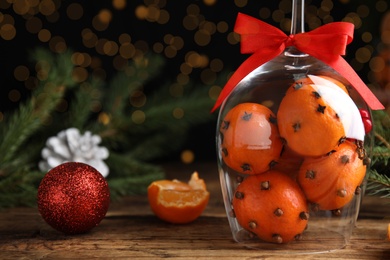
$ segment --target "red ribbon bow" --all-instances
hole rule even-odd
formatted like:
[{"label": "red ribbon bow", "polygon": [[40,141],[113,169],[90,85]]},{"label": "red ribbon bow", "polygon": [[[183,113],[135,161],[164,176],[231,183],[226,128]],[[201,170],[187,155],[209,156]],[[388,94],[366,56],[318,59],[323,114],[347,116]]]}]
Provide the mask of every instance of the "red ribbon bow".
[{"label": "red ribbon bow", "polygon": [[353,36],[354,24],[343,22],[330,23],[306,33],[300,33],[288,36],[283,32],[277,28],[250,16],[239,13],[235,25],[234,31],[241,35],[241,53],[253,53],[248,59],[244,61],[228,81],[219,96],[212,110],[213,111],[219,107],[241,80],[253,70],[282,53],[286,47],[294,46],[300,51],[308,54],[322,61],[331,67],[348,80],[372,110],[380,110],[385,108],[350,66],[341,56],[345,54],[346,45],[352,42]]}]

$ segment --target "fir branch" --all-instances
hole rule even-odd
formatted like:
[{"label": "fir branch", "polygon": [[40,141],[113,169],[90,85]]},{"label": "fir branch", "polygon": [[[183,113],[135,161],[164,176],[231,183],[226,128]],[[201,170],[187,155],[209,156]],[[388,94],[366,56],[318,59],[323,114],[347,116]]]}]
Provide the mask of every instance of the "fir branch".
[{"label": "fir branch", "polygon": [[[163,129],[167,129],[187,127],[202,123],[209,122],[216,118],[216,114],[209,113],[212,107],[214,102],[208,95],[208,88],[202,85],[194,85],[186,86],[187,92],[179,97],[172,97],[168,90],[169,86],[166,85],[155,91],[148,97],[146,105],[143,107],[138,109],[144,112],[145,116],[145,120],[142,124],[138,124],[130,120],[122,120],[115,122],[117,125],[116,127],[121,130],[133,135],[141,134],[146,132],[155,132]],[[173,114],[176,109],[183,111],[183,116],[177,119]],[[133,108],[129,111],[134,112]]]},{"label": "fir branch", "polygon": [[[71,127],[76,127],[81,130],[89,130],[102,136],[104,145],[110,150],[110,156],[106,161],[111,171],[107,179],[113,198],[133,194],[145,193],[148,185],[154,180],[164,178],[164,172],[160,167],[146,162],[161,157],[178,148],[186,140],[189,130],[192,126],[212,120],[215,115],[209,112],[213,102],[208,96],[208,87],[186,86],[187,92],[180,98],[171,96],[166,84],[147,98],[147,104],[141,108],[146,116],[146,121],[141,124],[135,123],[129,115],[141,107],[131,107],[127,101],[133,91],[139,90],[159,72],[162,65],[162,57],[148,56],[134,61],[125,71],[120,73],[107,87],[92,78],[78,85],[73,79],[73,66],[69,53],[54,55],[47,51],[37,50],[34,54],[37,61],[38,73],[41,80],[28,102],[20,105],[18,109],[0,125],[0,132],[4,139],[0,144],[0,165],[0,188],[2,192],[0,200],[0,208],[22,205],[34,205],[36,197],[39,181],[45,174],[35,170],[40,159],[40,152],[45,141],[51,136],[61,130]],[[69,105],[68,112],[55,112],[58,102],[66,97]],[[104,108],[96,118],[91,109],[93,103],[100,103]],[[185,112],[181,117],[172,115],[175,108]],[[107,120],[102,120],[101,115],[107,115]],[[49,118],[51,124],[42,124]]]},{"label": "fir branch", "polygon": [[[123,150],[128,150],[132,157],[141,160],[148,161],[163,157],[179,148],[187,138],[187,134],[191,127],[202,123],[209,122],[214,119],[215,115],[209,112],[213,102],[207,95],[201,95],[201,89],[196,89],[187,96],[180,98],[171,98],[170,102],[164,102],[160,104],[151,105],[155,103],[153,102],[143,110],[145,117],[145,122],[138,124],[131,120],[123,120],[113,121],[116,131],[112,132],[113,137],[108,137],[108,141],[114,138],[121,140],[117,147]],[[183,113],[183,117],[177,118],[173,115],[174,109],[180,109]],[[127,140],[123,140],[125,135]]]},{"label": "fir branch", "polygon": [[80,130],[84,130],[87,126],[91,116],[91,110],[92,112],[94,102],[99,104],[101,99],[104,95],[102,87],[103,83],[97,79],[91,78],[89,82],[83,83],[79,88],[75,89],[73,96],[70,102],[70,106],[67,114],[66,126],[62,127],[65,128],[74,127]]},{"label": "fir branch", "polygon": [[[142,160],[151,160],[163,156],[177,148],[184,142],[187,132],[193,126],[213,120],[216,115],[209,112],[214,102],[208,95],[208,88],[198,85],[188,86],[189,91],[182,97],[172,97],[169,91],[169,87],[165,85],[153,92],[147,99],[147,104],[141,108],[137,108],[129,107],[127,114],[112,116],[110,119],[110,124],[99,135],[104,137],[104,142],[109,144],[119,150],[129,151],[133,157]],[[135,110],[139,110],[143,112],[145,116],[145,120],[141,123],[136,122],[131,119],[131,115]],[[175,117],[174,114],[175,109],[182,111],[183,113],[182,117]],[[144,152],[147,147],[152,147],[148,152]]]},{"label": "fir branch", "polygon": [[375,133],[376,139],[376,145],[381,145],[384,143],[380,143],[385,139],[385,143],[389,143],[390,139],[390,116],[387,112],[382,110],[377,110],[379,111],[373,111],[372,115]]},{"label": "fir branch", "polygon": [[390,197],[390,173],[388,165],[390,158],[390,130],[390,118],[388,114],[384,111],[373,111],[374,134],[374,142],[372,151],[371,156],[372,161],[370,169],[368,176],[367,189],[367,194],[373,196]]},{"label": "fir branch", "polygon": [[[372,152],[372,166],[374,169],[379,167],[382,168],[382,165],[387,166],[390,159],[390,115],[384,111],[373,111],[374,134],[374,138],[375,136]],[[382,172],[377,171],[380,173]]]},{"label": "fir branch", "polygon": [[162,130],[160,132],[147,135],[140,138],[138,143],[132,145],[131,151],[129,151],[129,155],[134,158],[143,161],[149,161],[161,158],[174,151],[180,148],[181,145],[183,144],[187,137],[187,127],[182,129]]},{"label": "fir branch", "polygon": [[[39,86],[33,93],[33,95],[27,103],[19,106],[19,110],[12,114],[10,118],[2,125],[2,138],[0,146],[0,152],[3,156],[0,159],[0,165],[11,161],[23,143],[37,131],[42,124],[48,117],[57,104],[60,99],[64,94],[66,84],[73,85],[73,81],[70,82],[71,74],[66,75],[64,72],[72,73],[73,65],[71,62],[70,55],[61,55],[56,58],[52,56],[49,51],[37,50],[33,56],[37,59],[37,63],[41,66],[40,74],[48,75],[47,80],[40,82]],[[52,63],[55,65],[50,65]]]},{"label": "fir branch", "polygon": [[144,194],[147,192],[147,188],[151,183],[157,179],[163,179],[164,175],[160,172],[154,172],[147,175],[136,176],[119,178],[112,178],[108,180],[108,184],[110,188],[110,196],[112,200],[116,200],[121,197],[128,195],[135,195]]},{"label": "fir branch", "polygon": [[159,73],[164,62],[161,56],[155,55],[147,55],[144,57],[139,57],[132,61],[129,65],[124,71],[117,74],[111,81],[109,85],[109,91],[107,91],[105,99],[103,101],[103,106],[104,110],[113,115],[123,114],[123,110],[127,102],[126,101],[131,94],[135,91],[142,88],[144,84]]},{"label": "fir branch", "polygon": [[372,150],[372,165],[375,167],[377,164],[378,163],[382,164],[386,166],[388,163],[390,159],[390,150],[389,148],[377,145],[375,145]]},{"label": "fir branch", "polygon": [[109,157],[106,162],[110,168],[110,177],[108,180],[111,196],[114,199],[122,196],[134,194],[144,194],[148,185],[153,181],[157,179],[163,179],[164,175],[163,170],[159,167],[139,161],[132,159],[132,157],[127,154],[120,154],[111,152]]},{"label": "fir branch", "polygon": [[40,76],[40,78],[45,78],[43,81],[59,86],[63,85],[71,88],[77,86],[75,79],[73,75],[74,65],[71,59],[72,52],[73,51],[69,50],[64,53],[56,55],[52,53],[48,50],[43,48],[38,48],[31,53],[31,59],[35,62],[38,68],[38,73]]},{"label": "fir branch", "polygon": [[161,168],[157,166],[142,162],[142,161],[134,159],[130,154],[123,153],[110,152],[109,158],[106,161],[112,172],[109,177],[137,176],[140,175],[146,175],[150,172],[157,172],[161,173],[163,172]]},{"label": "fir branch", "polygon": [[[210,121],[215,116],[209,112],[210,108],[210,104],[212,104],[212,100],[208,97],[201,99],[191,97],[183,98],[164,103],[160,105],[147,107],[144,111],[145,115],[145,119],[144,123],[138,125],[133,122],[129,122],[128,131],[136,133],[143,132],[146,130],[151,131],[157,131],[161,129],[168,129],[186,127],[193,125]],[[175,109],[180,109],[183,113],[183,117],[175,118],[173,114]]]},{"label": "fir branch", "polygon": [[25,104],[19,106],[19,111],[13,114],[11,118],[3,123],[3,133],[1,142],[0,147],[0,154],[2,155],[0,158],[0,165],[3,165],[9,163],[15,155],[17,151],[27,138],[31,136],[39,127],[41,123],[38,117],[33,116],[33,110],[31,105],[23,105]]},{"label": "fir branch", "polygon": [[390,144],[384,137],[379,134],[380,133],[375,132],[374,134],[375,138],[379,140],[379,142],[380,142],[388,149],[390,149]]},{"label": "fir branch", "polygon": [[[190,94],[173,100],[156,107],[154,106],[149,106],[145,111],[146,117],[149,121],[149,123],[156,122],[159,126],[147,126],[160,128],[158,127],[164,126],[169,128],[172,127],[172,118],[175,122],[174,123],[175,127],[181,127],[184,125],[193,125],[208,122],[215,118],[214,114],[210,113],[211,108],[214,102],[213,100],[208,97],[208,95],[201,96],[199,92],[195,90]],[[183,116],[179,120],[173,116],[174,109],[178,109],[183,112]]]},{"label": "fir branch", "polygon": [[379,196],[383,198],[390,198],[390,177],[386,176],[387,175],[379,174],[376,170],[372,170],[369,175],[367,187],[367,194],[373,196]]},{"label": "fir branch", "polygon": [[23,169],[18,169],[18,171],[12,172],[5,178],[0,181],[0,190],[2,191],[0,194],[0,209],[3,208],[18,206],[27,206],[31,207],[36,205],[36,201],[37,187],[39,183],[43,176],[42,172],[36,171],[32,171],[26,167],[21,168]]},{"label": "fir branch", "polygon": [[62,55],[56,56],[47,51],[41,50],[37,50],[33,55],[37,63],[39,78],[44,78],[44,80],[40,81],[37,88],[32,92],[32,96],[24,103],[20,104],[17,110],[8,115],[1,126],[2,139],[0,145],[0,179],[1,200],[0,207],[11,207],[17,205],[32,205],[31,198],[35,202],[36,198],[37,182],[43,175],[39,172],[33,172],[31,163],[36,157],[37,147],[34,136],[41,130],[45,122],[49,118],[63,96],[67,86],[74,86],[75,84],[72,78],[73,65],[70,58],[70,53]]},{"label": "fir branch", "polygon": [[[157,106],[150,106],[144,111],[146,119],[142,125],[134,126],[129,126],[128,133],[135,136],[142,135],[145,137],[136,140],[138,141],[132,144],[132,148],[131,155],[135,158],[143,160],[151,160],[156,159],[176,150],[183,144],[191,127],[213,120],[215,115],[209,112],[213,101],[207,95],[203,96],[199,95],[201,91],[195,89],[192,94],[178,99],[174,99],[170,102],[166,102]],[[183,111],[183,115],[180,119],[173,117],[173,111],[176,109]]]}]

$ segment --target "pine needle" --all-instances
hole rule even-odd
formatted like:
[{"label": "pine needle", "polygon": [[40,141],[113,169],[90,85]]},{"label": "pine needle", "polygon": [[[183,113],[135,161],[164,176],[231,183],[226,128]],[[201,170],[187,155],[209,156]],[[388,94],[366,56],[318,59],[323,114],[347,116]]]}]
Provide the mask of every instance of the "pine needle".
[{"label": "pine needle", "polygon": [[108,113],[114,115],[121,115],[129,97],[137,90],[142,89],[144,85],[159,73],[163,64],[163,60],[160,56],[156,55],[147,55],[141,58],[137,58],[131,62],[127,68],[122,72],[118,72],[116,76],[112,79],[108,86],[109,90],[106,94],[104,100],[104,110]]},{"label": "pine needle", "polygon": [[372,163],[369,171],[366,192],[368,195],[375,196],[379,196],[385,198],[390,198],[390,171],[389,167],[390,153],[390,147],[389,143],[390,137],[390,118],[389,114],[384,111],[373,111],[374,129],[374,143],[371,156]]},{"label": "pine needle", "polygon": [[[162,57],[157,55],[148,55],[132,60],[126,69],[120,72],[108,83],[96,80],[92,77],[80,83],[73,75],[74,66],[71,60],[71,52],[56,55],[46,50],[38,49],[32,55],[37,63],[36,67],[41,79],[37,88],[32,92],[32,96],[4,121],[0,126],[0,132],[3,138],[0,144],[0,166],[0,183],[1,197],[0,208],[22,205],[34,205],[39,180],[45,175],[37,170],[40,153],[47,139],[62,130],[72,127],[78,128],[81,132],[88,130],[103,137],[103,144],[110,150],[110,155],[106,162],[111,172],[107,178],[113,198],[134,194],[145,193],[148,185],[154,180],[164,178],[164,171],[159,167],[150,163],[152,160],[160,158],[178,149],[186,141],[188,133],[192,126],[214,120],[216,115],[209,112],[214,101],[208,95],[209,86],[191,83],[183,87],[182,96],[172,96],[169,90],[172,83],[166,82],[162,84],[154,78],[162,71],[163,61]],[[149,95],[141,106],[134,106],[130,101],[138,94],[146,95],[144,88],[148,84],[155,84],[159,84],[157,88],[153,85]],[[67,100],[68,108],[67,112],[58,112],[54,110],[62,99]],[[135,120],[131,117],[136,110],[146,115],[143,122]],[[93,109],[95,104],[99,104],[101,110]]]},{"label": "pine needle", "polygon": [[380,174],[376,171],[374,170],[370,172],[368,180],[367,190],[367,194],[373,196],[379,196],[383,198],[390,198],[390,179],[387,175]]},{"label": "pine needle", "polygon": [[64,74],[64,72],[71,73],[73,65],[69,69],[70,59],[70,55],[59,56],[56,58],[46,52],[38,49],[34,55],[37,59],[42,54],[42,59],[36,61],[41,66],[40,73],[48,75],[47,80],[40,82],[39,86],[33,93],[33,95],[28,102],[20,105],[18,110],[5,120],[1,127],[2,137],[0,147],[0,164],[8,163],[15,155],[28,138],[31,137],[48,118],[50,114],[63,96],[67,84],[72,85],[75,83],[70,80],[72,74]]}]

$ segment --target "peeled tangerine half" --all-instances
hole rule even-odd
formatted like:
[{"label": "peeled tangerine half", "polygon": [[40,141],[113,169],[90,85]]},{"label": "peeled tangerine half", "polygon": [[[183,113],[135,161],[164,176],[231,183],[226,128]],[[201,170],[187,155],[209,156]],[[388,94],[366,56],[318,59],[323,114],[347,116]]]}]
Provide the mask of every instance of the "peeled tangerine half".
[{"label": "peeled tangerine half", "polygon": [[194,172],[191,177],[188,183],[186,183],[176,180],[161,180],[152,182],[148,188],[148,198],[150,206],[156,216],[165,221],[176,224],[183,224],[191,222],[198,218],[207,206],[210,195],[206,188],[206,185],[203,179],[200,179],[197,172]]},{"label": "peeled tangerine half", "polygon": [[387,233],[387,240],[390,241],[390,223],[388,224]]},{"label": "peeled tangerine half", "polygon": [[221,152],[223,160],[229,167],[238,172],[246,174],[257,174],[262,173],[270,169],[275,164],[279,157],[283,147],[283,143],[280,137],[276,122],[276,118],[272,111],[263,105],[255,103],[241,103],[230,110],[226,115],[221,123],[220,130],[221,140]]},{"label": "peeled tangerine half", "polygon": [[281,137],[285,139],[287,146],[302,156],[321,156],[326,154],[333,150],[345,137],[363,141],[365,132],[363,123],[358,109],[354,102],[343,88],[333,80],[329,80],[327,77],[308,75],[307,77],[296,81],[290,88],[281,102],[277,115],[278,126]]}]

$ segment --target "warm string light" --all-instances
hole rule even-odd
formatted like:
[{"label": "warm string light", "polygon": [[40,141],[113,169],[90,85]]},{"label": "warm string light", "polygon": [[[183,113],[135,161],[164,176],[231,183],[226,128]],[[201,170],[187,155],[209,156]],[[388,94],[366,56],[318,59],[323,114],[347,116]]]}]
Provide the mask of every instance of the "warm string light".
[{"label": "warm string light", "polygon": [[[73,79],[83,85],[90,76],[107,79],[107,60],[111,59],[111,65],[115,70],[130,73],[127,62],[150,50],[163,55],[169,60],[173,60],[178,63],[176,79],[169,87],[169,93],[174,97],[179,98],[183,95],[186,85],[192,77],[198,77],[202,83],[209,85],[209,97],[215,100],[223,86],[216,84],[217,75],[227,68],[223,57],[214,57],[212,53],[205,52],[204,49],[223,39],[226,46],[239,44],[239,36],[232,31],[232,21],[219,20],[212,16],[205,14],[207,10],[221,4],[215,0],[206,0],[189,3],[181,15],[181,21],[174,26],[170,26],[177,16],[177,11],[169,7],[167,0],[145,0],[130,11],[128,0],[112,0],[110,4],[92,14],[80,3],[76,2],[68,4],[64,1],[56,0],[28,0],[22,1],[0,0],[0,40],[15,41],[19,33],[28,33],[36,37],[42,46],[47,46],[52,52],[61,53],[68,50],[72,40],[79,38],[84,51],[77,50],[71,55],[74,64]],[[373,72],[379,72],[384,69],[386,62],[383,58],[374,55],[390,43],[390,32],[383,32],[379,44],[373,31],[368,30],[361,33],[361,40],[365,45],[355,50],[350,63],[357,72],[362,71],[365,67],[369,67],[368,79],[374,82]],[[334,22],[335,1],[331,0],[314,1],[306,0],[306,21],[307,31],[330,22]],[[170,31],[166,29],[162,30],[161,37],[153,42],[146,39],[138,39],[129,31],[109,33],[117,29],[113,26],[121,19],[127,16],[133,17],[143,24],[148,23],[159,28],[175,28]],[[276,9],[259,4],[253,15],[268,22],[273,22],[283,30],[289,33],[291,22],[291,0],[280,0]],[[361,30],[371,15],[383,15],[390,7],[387,0],[377,0],[373,8],[364,3],[345,14],[342,21],[354,23],[356,30]],[[44,80],[47,76],[46,64],[38,64],[35,73],[31,73],[25,64],[20,64],[13,69],[14,80],[23,82],[26,89],[31,90],[37,86],[39,80]],[[135,108],[131,118],[135,124],[143,124],[147,118],[142,110],[148,99],[142,89],[130,94],[129,104]],[[55,24],[64,22],[81,23],[85,26],[79,31],[73,31],[75,39],[67,39],[61,31],[55,31]],[[22,99],[21,91],[15,88],[10,90],[7,94],[9,100],[16,103]],[[251,1],[244,0],[233,0],[236,11],[254,5]],[[175,108],[171,115],[178,120],[182,119],[186,113],[182,108]],[[98,102],[90,109],[103,115],[105,111],[99,111],[101,106]],[[58,111],[67,111],[67,104],[65,99],[58,107]],[[100,116],[99,121],[108,123],[108,116]],[[352,0],[338,0],[342,4],[350,4]],[[25,26],[16,26],[17,21],[23,20]],[[129,24],[122,28],[132,28],[135,24]],[[4,116],[0,112],[0,122]],[[87,15],[92,15],[87,22]],[[127,13],[124,15],[116,15],[120,13]],[[228,15],[228,19],[235,19]]]}]

